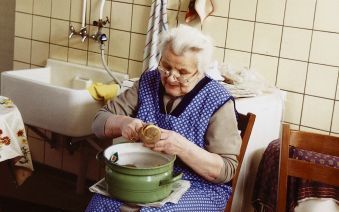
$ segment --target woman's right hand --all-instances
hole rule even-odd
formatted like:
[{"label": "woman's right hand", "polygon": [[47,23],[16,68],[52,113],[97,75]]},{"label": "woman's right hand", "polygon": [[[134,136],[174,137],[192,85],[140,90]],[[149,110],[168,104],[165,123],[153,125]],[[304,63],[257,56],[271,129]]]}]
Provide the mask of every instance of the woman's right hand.
[{"label": "woman's right hand", "polygon": [[120,126],[121,134],[124,138],[125,138],[132,141],[138,141],[139,139],[139,133],[138,135],[139,130],[143,127],[145,123],[141,120],[139,119],[126,116],[122,119]]}]

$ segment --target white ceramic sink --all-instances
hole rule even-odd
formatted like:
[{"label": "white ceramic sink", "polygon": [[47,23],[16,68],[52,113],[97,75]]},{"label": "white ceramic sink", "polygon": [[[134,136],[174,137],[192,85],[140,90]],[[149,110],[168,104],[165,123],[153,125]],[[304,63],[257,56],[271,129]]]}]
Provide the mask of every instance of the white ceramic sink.
[{"label": "white ceramic sink", "polygon": [[[95,101],[82,84],[90,84],[91,82],[100,82],[107,83],[113,80],[103,69],[101,69],[75,64],[49,59],[45,68],[8,71],[1,73],[1,95],[11,98],[19,109],[26,124],[38,127],[67,136],[76,137],[86,136],[92,134],[91,130],[91,126],[95,113],[102,107],[103,103]],[[128,79],[128,75],[112,72],[121,81]]]}]

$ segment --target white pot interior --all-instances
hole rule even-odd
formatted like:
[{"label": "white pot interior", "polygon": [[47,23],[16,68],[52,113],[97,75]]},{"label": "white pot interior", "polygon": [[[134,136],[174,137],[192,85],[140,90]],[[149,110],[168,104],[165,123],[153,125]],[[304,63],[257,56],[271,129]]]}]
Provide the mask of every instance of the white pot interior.
[{"label": "white pot interior", "polygon": [[116,163],[117,164],[122,166],[126,166],[138,168],[149,168],[161,166],[166,164],[172,160],[176,156],[161,153],[153,151],[146,147],[144,147],[142,143],[123,143],[119,144],[113,145],[109,147],[104,151],[104,156],[109,161],[113,154],[118,153],[118,159]]}]

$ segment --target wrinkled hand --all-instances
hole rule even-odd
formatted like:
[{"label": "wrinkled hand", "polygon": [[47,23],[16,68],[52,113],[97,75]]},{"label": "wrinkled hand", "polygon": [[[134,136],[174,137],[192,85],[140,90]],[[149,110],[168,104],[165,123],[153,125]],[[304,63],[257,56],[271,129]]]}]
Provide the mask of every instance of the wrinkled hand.
[{"label": "wrinkled hand", "polygon": [[159,141],[154,144],[148,144],[144,143],[144,146],[148,147],[155,151],[159,152],[163,152],[167,154],[176,155],[181,155],[179,154],[186,150],[185,147],[186,142],[187,144],[187,139],[178,133],[174,131],[169,130],[161,129],[161,137]]},{"label": "wrinkled hand", "polygon": [[138,141],[139,139],[138,131],[143,127],[145,123],[139,119],[135,118],[127,117],[122,121],[122,123],[120,127],[122,136],[127,139],[131,140],[132,141]]}]

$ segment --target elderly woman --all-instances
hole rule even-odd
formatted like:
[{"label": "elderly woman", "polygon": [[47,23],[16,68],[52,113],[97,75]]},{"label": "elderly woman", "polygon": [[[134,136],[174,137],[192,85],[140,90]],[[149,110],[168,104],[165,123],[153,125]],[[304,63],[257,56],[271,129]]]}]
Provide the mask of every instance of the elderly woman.
[{"label": "elderly woman", "polygon": [[[143,144],[155,151],[176,155],[177,159],[174,168],[175,172],[183,172],[183,179],[191,181],[191,186],[177,204],[168,203],[160,208],[142,207],[139,211],[223,211],[231,192],[231,187],[226,183],[231,180],[235,172],[237,165],[236,157],[240,149],[241,139],[237,129],[236,113],[233,98],[218,82],[203,74],[208,70],[211,59],[213,46],[208,38],[199,31],[188,26],[182,25],[162,34],[160,50],[162,56],[157,69],[143,73],[139,81],[134,84],[132,88],[126,91],[110,102],[98,112],[93,124],[93,131],[98,137],[111,138],[122,136],[131,140],[139,140],[138,131],[146,123],[154,123],[161,128],[161,140],[153,144]],[[121,210],[122,202],[95,194],[87,208],[88,211],[117,211]]]}]

